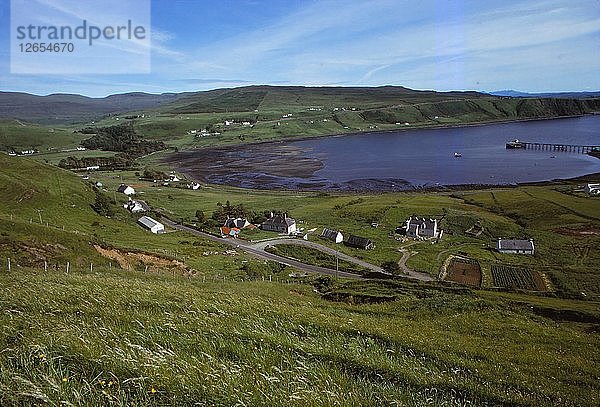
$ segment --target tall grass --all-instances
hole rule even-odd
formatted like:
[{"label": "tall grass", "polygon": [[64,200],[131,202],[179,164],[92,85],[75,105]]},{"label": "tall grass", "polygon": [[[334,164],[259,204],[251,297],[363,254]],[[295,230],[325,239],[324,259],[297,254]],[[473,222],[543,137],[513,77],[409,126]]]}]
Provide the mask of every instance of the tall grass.
[{"label": "tall grass", "polygon": [[397,301],[391,303],[359,306],[324,301],[307,286],[257,282],[235,283],[210,283],[173,277],[102,270],[94,273],[41,273],[23,270],[18,273],[0,274],[0,303],[4,312],[0,315],[0,405],[60,404],[89,405],[461,405],[598,405],[598,336],[576,325],[552,322],[502,300],[484,299],[467,292],[445,292],[425,286],[396,284]]}]

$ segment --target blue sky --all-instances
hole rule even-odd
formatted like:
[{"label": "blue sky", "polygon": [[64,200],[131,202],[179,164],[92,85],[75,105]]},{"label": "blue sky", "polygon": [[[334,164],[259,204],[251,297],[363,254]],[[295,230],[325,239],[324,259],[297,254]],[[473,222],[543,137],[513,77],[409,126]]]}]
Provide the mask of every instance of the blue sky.
[{"label": "blue sky", "polygon": [[[154,93],[191,91],[256,84],[358,86],[400,85],[417,89],[489,91],[507,89],[535,92],[600,90],[600,0],[474,0],[272,1],[251,0],[233,1],[152,0],[152,64],[150,74],[86,75],[18,75],[10,73],[10,0],[0,0],[0,90],[28,92],[38,94],[61,93],[78,93],[90,96],[103,96],[114,93],[141,91]],[[42,0],[48,3],[59,0]]]}]

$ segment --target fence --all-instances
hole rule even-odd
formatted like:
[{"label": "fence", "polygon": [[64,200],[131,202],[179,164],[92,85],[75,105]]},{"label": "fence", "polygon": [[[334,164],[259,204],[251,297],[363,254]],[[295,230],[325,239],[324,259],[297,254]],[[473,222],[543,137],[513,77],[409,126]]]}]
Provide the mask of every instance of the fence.
[{"label": "fence", "polygon": [[[192,279],[206,283],[249,282],[264,282],[284,284],[300,284],[304,282],[304,277],[290,277],[287,275],[282,275],[272,274],[268,275],[239,277],[216,274],[208,275],[194,275],[182,273],[180,275],[172,269],[172,277],[178,276],[188,279]],[[21,266],[15,262],[15,258],[6,258],[0,265],[0,272],[6,272],[10,273],[15,272],[20,269],[37,270],[45,272],[63,272],[66,274],[73,273],[90,272],[106,270],[112,271],[113,266],[110,261],[107,268],[106,265],[96,265],[92,262],[85,266],[79,265],[74,267],[69,261],[61,263],[49,263],[45,261],[39,267]],[[120,270],[124,272],[131,272],[131,268],[127,269],[123,269],[115,266],[115,270]],[[144,273],[148,273],[150,265],[145,265]]]}]

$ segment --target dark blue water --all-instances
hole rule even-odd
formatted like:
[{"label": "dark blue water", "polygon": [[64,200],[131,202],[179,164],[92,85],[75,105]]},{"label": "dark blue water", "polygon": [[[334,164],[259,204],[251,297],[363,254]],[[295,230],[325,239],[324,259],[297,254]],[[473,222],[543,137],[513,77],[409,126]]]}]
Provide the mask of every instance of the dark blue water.
[{"label": "dark blue water", "polygon": [[[315,139],[288,143],[305,151],[305,155],[320,159],[325,165],[309,178],[298,179],[290,177],[287,181],[279,178],[278,182],[293,187],[301,183],[344,189],[374,189],[362,187],[370,185],[383,189],[403,189],[400,185],[421,186],[472,184],[507,184],[569,178],[600,172],[600,159],[583,154],[557,151],[507,150],[505,146],[506,142],[515,139],[530,142],[572,144],[579,145],[600,145],[600,115],[575,118],[521,122],[468,127],[424,130],[412,130],[384,133],[375,133]],[[455,151],[461,153],[462,157],[454,158]]]}]

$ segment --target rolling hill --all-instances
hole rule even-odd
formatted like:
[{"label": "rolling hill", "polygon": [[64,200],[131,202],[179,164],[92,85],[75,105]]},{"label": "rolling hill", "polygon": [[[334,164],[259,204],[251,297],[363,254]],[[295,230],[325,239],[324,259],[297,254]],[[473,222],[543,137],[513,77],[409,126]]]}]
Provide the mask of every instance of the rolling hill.
[{"label": "rolling hill", "polygon": [[[421,110],[421,106],[425,106],[424,114],[451,115],[457,111],[465,111],[472,115],[497,120],[525,117],[547,117],[582,114],[599,110],[600,103],[594,98],[582,99],[579,95],[568,93],[548,96],[549,100],[543,99],[548,95],[542,94],[514,103],[507,102],[505,97],[471,91],[467,92],[443,92],[414,90],[399,86],[367,87],[313,87],[291,86],[247,86],[243,87],[196,92],[155,94],[139,93],[116,94],[103,98],[94,98],[70,94],[55,94],[43,96],[12,92],[0,92],[0,119],[18,119],[30,122],[47,124],[74,123],[101,118],[107,115],[130,112],[150,111],[161,114],[200,114],[213,113],[293,111],[301,108],[328,111],[336,108],[360,112],[382,109],[385,116],[391,111],[407,109]],[[531,105],[541,106],[534,112],[528,112]],[[590,92],[589,97],[598,96]],[[399,117],[388,120],[403,119]]]}]

